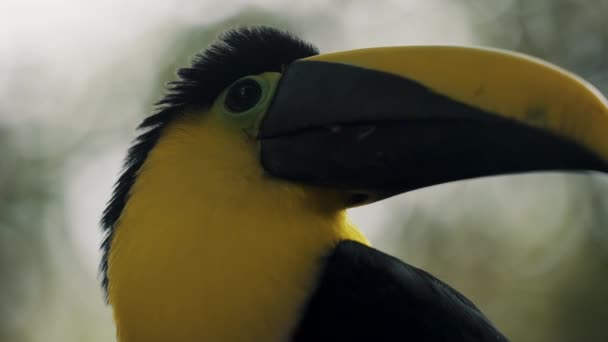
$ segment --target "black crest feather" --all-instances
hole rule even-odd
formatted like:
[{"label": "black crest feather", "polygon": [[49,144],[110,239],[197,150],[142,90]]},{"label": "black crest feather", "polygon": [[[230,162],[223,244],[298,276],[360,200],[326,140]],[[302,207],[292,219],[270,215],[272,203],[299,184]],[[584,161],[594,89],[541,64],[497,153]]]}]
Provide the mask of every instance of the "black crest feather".
[{"label": "black crest feather", "polygon": [[136,139],[128,151],[121,175],[115,185],[112,196],[103,213],[101,223],[105,238],[102,244],[103,255],[100,267],[103,288],[107,295],[109,281],[107,273],[109,253],[115,228],[127,201],[132,187],[141,167],[161,136],[165,127],[186,108],[204,108],[210,106],[223,89],[238,79],[247,75],[271,71],[281,71],[284,66],[295,60],[318,54],[317,48],[287,32],[264,26],[254,26],[231,29],[220,35],[216,41],[195,56],[190,67],[177,70],[178,80],[168,84],[167,94],[157,103],[157,111],[143,120],[137,129],[144,130]]}]

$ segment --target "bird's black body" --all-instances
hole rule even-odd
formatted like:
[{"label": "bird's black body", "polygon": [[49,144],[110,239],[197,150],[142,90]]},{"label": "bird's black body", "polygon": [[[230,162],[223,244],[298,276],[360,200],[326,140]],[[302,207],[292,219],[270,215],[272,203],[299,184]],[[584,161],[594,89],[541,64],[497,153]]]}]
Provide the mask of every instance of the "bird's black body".
[{"label": "bird's black body", "polygon": [[293,336],[293,341],[384,341],[471,342],[508,341],[469,300],[452,288],[425,271],[418,269],[384,253],[354,241],[344,241],[339,243],[328,258],[318,286],[303,313],[303,318]]}]

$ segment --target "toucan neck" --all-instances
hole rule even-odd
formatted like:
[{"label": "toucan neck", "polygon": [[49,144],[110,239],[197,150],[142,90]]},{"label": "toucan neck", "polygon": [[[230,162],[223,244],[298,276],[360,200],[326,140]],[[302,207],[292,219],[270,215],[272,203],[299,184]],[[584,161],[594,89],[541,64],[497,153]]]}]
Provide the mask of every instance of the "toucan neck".
[{"label": "toucan neck", "polygon": [[[120,341],[265,341],[281,340],[296,321],[298,312],[305,300],[320,268],[322,259],[339,240],[366,240],[346,219],[345,211],[327,204],[333,194],[268,179],[253,163],[233,173],[227,161],[217,160],[214,165],[205,155],[193,158],[193,152],[184,147],[193,144],[175,138],[170,132],[151,153],[137,179],[114,236],[109,263],[110,301],[113,306]],[[264,315],[260,315],[260,308],[264,308]],[[237,321],[241,328],[233,326]]]}]

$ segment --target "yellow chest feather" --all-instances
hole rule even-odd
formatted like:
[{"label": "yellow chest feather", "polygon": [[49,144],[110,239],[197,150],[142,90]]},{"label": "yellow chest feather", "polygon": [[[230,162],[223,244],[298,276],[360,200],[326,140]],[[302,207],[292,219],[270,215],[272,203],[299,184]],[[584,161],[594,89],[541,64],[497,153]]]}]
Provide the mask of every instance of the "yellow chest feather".
[{"label": "yellow chest feather", "polygon": [[344,210],[327,203],[336,199],[333,193],[276,181],[265,176],[257,164],[255,146],[244,137],[232,138],[220,125],[186,118],[167,129],[141,170],[115,231],[109,258],[110,299],[116,321],[119,341],[280,341],[285,339],[297,323],[299,313],[312,291],[324,257],[338,241],[346,239],[366,242],[365,238],[347,221]]}]

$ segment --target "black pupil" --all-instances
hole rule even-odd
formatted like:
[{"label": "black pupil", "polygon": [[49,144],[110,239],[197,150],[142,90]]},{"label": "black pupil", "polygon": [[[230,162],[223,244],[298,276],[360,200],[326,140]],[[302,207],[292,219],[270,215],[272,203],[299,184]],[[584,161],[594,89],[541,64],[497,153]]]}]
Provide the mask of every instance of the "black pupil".
[{"label": "black pupil", "polygon": [[236,83],[230,88],[226,97],[225,103],[228,109],[233,112],[243,112],[255,106],[261,98],[262,90],[258,82],[251,79],[246,79]]}]

